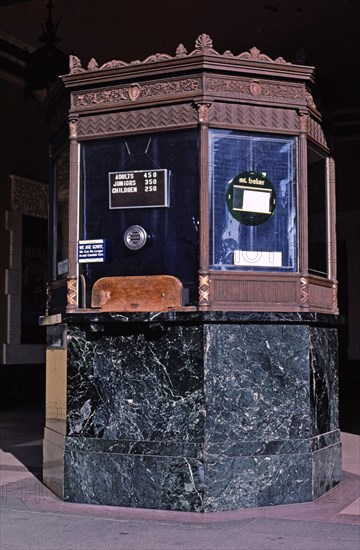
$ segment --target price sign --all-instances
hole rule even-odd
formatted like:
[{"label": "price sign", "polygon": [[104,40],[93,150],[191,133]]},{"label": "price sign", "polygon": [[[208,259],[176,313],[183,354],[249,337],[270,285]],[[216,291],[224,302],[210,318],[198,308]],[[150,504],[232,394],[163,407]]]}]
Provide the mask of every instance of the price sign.
[{"label": "price sign", "polygon": [[169,206],[168,195],[168,171],[163,169],[158,169],[154,170],[144,170],[117,172],[109,172],[109,205],[110,209],[140,208],[165,207]]}]

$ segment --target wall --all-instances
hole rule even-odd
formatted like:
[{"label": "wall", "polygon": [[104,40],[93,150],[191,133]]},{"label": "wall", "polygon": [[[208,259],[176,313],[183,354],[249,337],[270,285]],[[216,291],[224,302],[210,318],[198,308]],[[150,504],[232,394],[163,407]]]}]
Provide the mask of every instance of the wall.
[{"label": "wall", "polygon": [[[44,206],[47,189],[41,182],[46,182],[48,177],[47,144],[47,132],[42,112],[32,97],[26,96],[24,86],[19,77],[14,78],[2,72],[0,76],[1,136],[0,189],[1,196],[0,207],[0,241],[1,245],[0,264],[0,372],[2,383],[2,396],[5,404],[38,400],[43,392],[44,366],[44,346],[30,343],[22,344],[21,324],[22,318],[21,307],[24,265],[22,256],[23,224],[24,214],[44,217]],[[16,196],[12,196],[12,191],[16,186]],[[19,193],[23,195],[19,203]]]}]

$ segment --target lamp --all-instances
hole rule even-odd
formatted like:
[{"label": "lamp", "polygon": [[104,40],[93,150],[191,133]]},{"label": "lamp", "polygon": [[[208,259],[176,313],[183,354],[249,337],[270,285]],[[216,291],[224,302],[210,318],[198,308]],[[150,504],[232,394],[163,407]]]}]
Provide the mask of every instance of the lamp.
[{"label": "lamp", "polygon": [[28,55],[27,66],[26,91],[31,95],[41,104],[45,98],[50,84],[56,81],[57,77],[68,72],[69,62],[69,56],[56,47],[55,44],[61,40],[56,34],[58,24],[54,25],[52,18],[52,13],[53,5],[52,0],[47,3],[48,15],[45,26],[41,25],[43,34],[37,39],[45,44]]}]

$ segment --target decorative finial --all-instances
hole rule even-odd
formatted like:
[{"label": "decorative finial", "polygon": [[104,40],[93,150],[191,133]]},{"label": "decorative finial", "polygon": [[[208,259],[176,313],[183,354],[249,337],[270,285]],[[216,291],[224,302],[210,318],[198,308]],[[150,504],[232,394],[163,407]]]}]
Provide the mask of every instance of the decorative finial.
[{"label": "decorative finial", "polygon": [[98,69],[99,66],[95,58],[91,58],[87,66],[88,70],[92,71]]},{"label": "decorative finial", "polygon": [[76,56],[74,55],[70,55],[69,58],[69,70],[70,74],[74,74],[86,71],[82,67],[80,59]]},{"label": "decorative finial", "polygon": [[214,53],[213,46],[213,42],[209,35],[203,33],[203,34],[199,35],[195,42],[195,51],[199,53],[204,54]]},{"label": "decorative finial", "polygon": [[180,43],[177,48],[176,51],[176,57],[178,58],[182,57],[186,57],[187,53],[187,49],[185,47],[182,43]]}]

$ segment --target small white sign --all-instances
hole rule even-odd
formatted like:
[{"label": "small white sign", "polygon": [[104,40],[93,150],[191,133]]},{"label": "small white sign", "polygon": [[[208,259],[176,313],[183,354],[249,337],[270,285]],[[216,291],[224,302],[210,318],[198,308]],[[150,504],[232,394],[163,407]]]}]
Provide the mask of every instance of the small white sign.
[{"label": "small white sign", "polygon": [[234,253],[234,265],[244,266],[259,267],[282,267],[282,252],[257,251],[253,251],[236,250]]},{"label": "small white sign", "polygon": [[245,211],[259,213],[270,214],[270,202],[271,192],[247,190],[244,190],[243,195],[243,205],[242,210]]},{"label": "small white sign", "polygon": [[105,262],[105,249],[106,243],[104,239],[97,239],[93,240],[84,240],[78,241],[78,262],[82,263]]},{"label": "small white sign", "polygon": [[68,259],[66,259],[57,263],[57,265],[58,275],[60,275],[68,273]]}]

